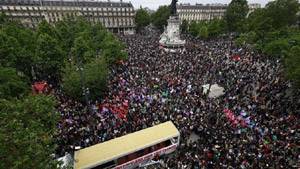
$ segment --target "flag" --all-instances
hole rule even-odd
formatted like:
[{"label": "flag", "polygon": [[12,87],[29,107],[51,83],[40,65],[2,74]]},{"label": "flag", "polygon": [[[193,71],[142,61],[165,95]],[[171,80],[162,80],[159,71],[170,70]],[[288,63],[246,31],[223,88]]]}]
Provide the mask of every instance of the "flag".
[{"label": "flag", "polygon": [[240,55],[234,55],[233,57],[232,55],[232,60],[235,61],[240,61],[241,59]]}]

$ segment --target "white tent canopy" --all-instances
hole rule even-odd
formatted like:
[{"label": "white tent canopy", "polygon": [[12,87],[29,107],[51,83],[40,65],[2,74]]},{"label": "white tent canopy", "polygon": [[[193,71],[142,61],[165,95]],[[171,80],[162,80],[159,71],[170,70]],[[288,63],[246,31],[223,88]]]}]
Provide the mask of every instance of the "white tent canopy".
[{"label": "white tent canopy", "polygon": [[[212,85],[211,86],[210,91],[208,97],[211,98],[216,98],[221,96],[224,95],[224,88],[218,85],[219,84],[214,84]],[[207,93],[209,89],[210,84],[207,84],[202,86],[203,88],[203,93],[206,94],[207,94]]]}]

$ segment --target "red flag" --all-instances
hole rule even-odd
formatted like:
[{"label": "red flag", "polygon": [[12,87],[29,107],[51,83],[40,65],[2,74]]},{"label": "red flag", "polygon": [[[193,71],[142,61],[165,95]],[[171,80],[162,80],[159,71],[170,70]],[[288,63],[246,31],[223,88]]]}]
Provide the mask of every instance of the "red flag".
[{"label": "red flag", "polygon": [[240,61],[241,59],[240,55],[234,55],[233,57],[232,55],[232,60],[236,61]]}]

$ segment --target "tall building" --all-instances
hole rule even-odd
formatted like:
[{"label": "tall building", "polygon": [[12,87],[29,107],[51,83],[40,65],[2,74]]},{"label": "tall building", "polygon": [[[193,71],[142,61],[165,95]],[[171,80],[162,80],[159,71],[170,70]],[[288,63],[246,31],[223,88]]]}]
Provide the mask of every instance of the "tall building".
[{"label": "tall building", "polygon": [[223,18],[224,15],[226,11],[227,6],[226,5],[218,4],[203,5],[201,4],[192,5],[188,4],[179,4],[177,8],[178,14],[181,21],[186,20],[189,22],[194,21],[201,21],[206,20],[219,19]]},{"label": "tall building", "polygon": [[248,4],[249,9],[249,13],[252,13],[254,10],[259,9],[261,8],[261,4],[257,3],[251,3],[253,4]]},{"label": "tall building", "polygon": [[249,16],[249,15],[257,9],[260,9],[261,8],[261,4],[257,3],[252,3],[254,4],[248,4],[249,10],[249,11],[247,15],[248,18]]},{"label": "tall building", "polygon": [[133,6],[130,2],[123,2],[122,0],[118,2],[107,1],[89,0],[0,0],[0,10],[10,18],[14,20],[18,20],[25,25],[30,27],[34,27],[43,20],[45,20],[50,23],[54,23],[68,17],[83,16],[89,21],[93,23],[100,23],[108,29],[116,33],[121,33],[130,34],[134,32],[135,23],[134,22],[134,18],[135,12]]},{"label": "tall building", "polygon": [[[194,21],[203,21],[215,19],[221,19],[224,17],[227,7],[227,5],[225,4],[209,4],[205,5],[201,4],[191,5],[189,3],[187,4],[181,4],[177,6],[179,17],[181,21],[186,20],[189,22]],[[257,4],[249,4],[249,11],[248,15],[255,10],[261,8],[261,5],[256,3]]]}]

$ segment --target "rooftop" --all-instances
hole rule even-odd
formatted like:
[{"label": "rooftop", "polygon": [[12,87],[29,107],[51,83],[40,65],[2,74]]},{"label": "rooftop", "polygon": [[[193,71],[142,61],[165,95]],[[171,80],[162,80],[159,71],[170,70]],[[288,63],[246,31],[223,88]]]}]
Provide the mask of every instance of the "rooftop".
[{"label": "rooftop", "polygon": [[15,5],[30,6],[34,5],[34,6],[38,5],[39,6],[77,6],[96,7],[132,7],[134,6],[130,2],[116,1],[109,1],[89,0],[0,0],[0,5]]}]

